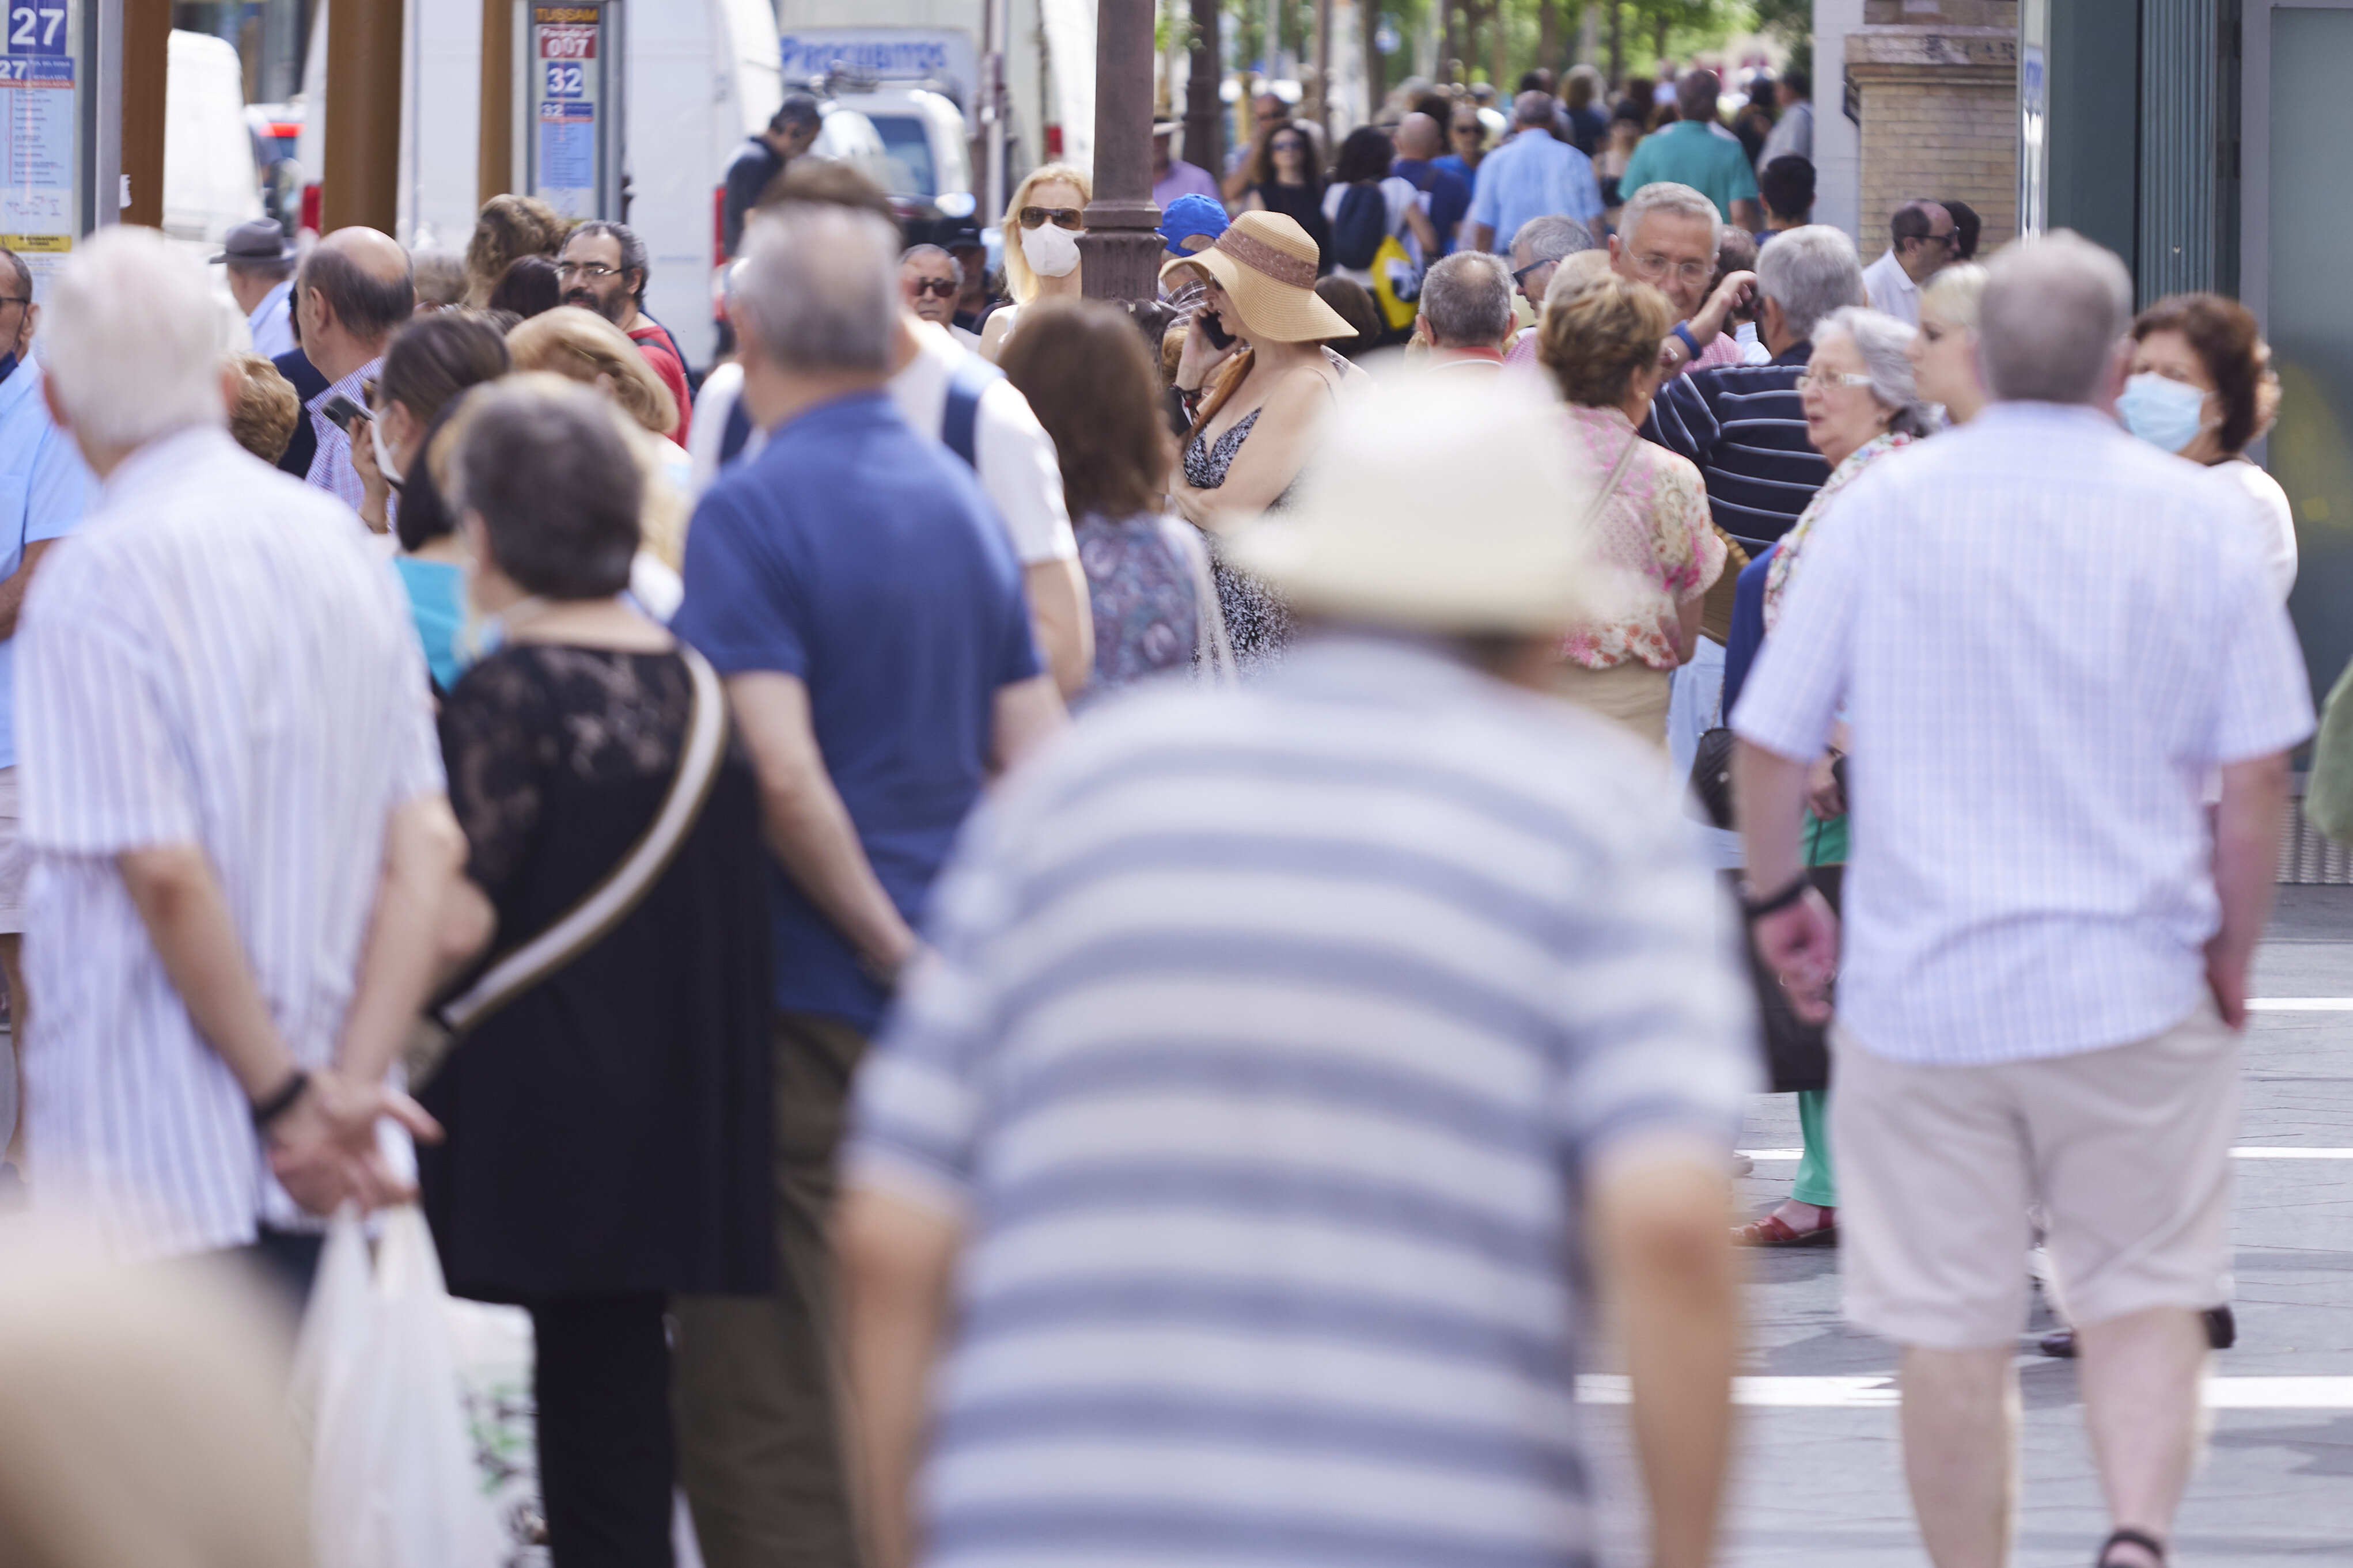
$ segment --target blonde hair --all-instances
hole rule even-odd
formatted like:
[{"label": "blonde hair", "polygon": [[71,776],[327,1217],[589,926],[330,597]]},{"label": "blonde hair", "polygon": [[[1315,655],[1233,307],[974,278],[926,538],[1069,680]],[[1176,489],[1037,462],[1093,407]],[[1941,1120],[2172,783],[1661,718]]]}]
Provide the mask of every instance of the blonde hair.
[{"label": "blonde hair", "polygon": [[282,458],[301,416],[301,404],[291,384],[266,356],[248,352],[225,355],[223,363],[239,373],[237,395],[228,412],[229,433],[242,448],[273,466]]},{"label": "blonde hair", "polygon": [[1584,406],[1610,407],[1623,404],[1638,374],[1657,362],[1661,345],[1675,317],[1663,293],[1649,284],[1612,275],[1560,298],[1550,290],[1539,331],[1537,357],[1554,377],[1567,402]]},{"label": "blonde hair", "polygon": [[1092,201],[1092,181],[1085,173],[1065,163],[1046,163],[1031,171],[1014,190],[1001,221],[1004,237],[1003,261],[1008,290],[1015,304],[1025,304],[1039,291],[1039,281],[1029,267],[1021,248],[1018,216],[1038,185],[1055,181],[1067,182],[1080,192],[1082,207]]},{"label": "blonde hair", "polygon": [[680,416],[674,397],[626,333],[599,314],[577,306],[560,306],[518,323],[507,335],[508,350],[517,371],[547,371],[592,386],[601,375],[610,379],[609,397],[648,430],[664,437],[676,428]]},{"label": "blonde hair", "polygon": [[1941,321],[1968,331],[1977,331],[1979,301],[1986,284],[1987,271],[1984,266],[1972,262],[1960,262],[1941,268],[1921,290],[1920,305],[1923,310],[1932,310]]}]

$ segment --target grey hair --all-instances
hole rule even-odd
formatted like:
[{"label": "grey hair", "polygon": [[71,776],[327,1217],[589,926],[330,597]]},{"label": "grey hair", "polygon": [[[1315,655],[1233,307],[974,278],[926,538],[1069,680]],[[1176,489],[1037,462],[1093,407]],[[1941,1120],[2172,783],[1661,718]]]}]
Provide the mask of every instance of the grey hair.
[{"label": "grey hair", "polygon": [[1549,126],[1554,122],[1556,101],[1551,95],[1536,89],[1517,95],[1514,100],[1514,124],[1525,126]]},{"label": "grey hair", "polygon": [[1422,318],[1428,322],[1430,338],[1439,347],[1496,345],[1509,329],[1513,321],[1511,277],[1503,260],[1488,252],[1466,251],[1441,258],[1424,278],[1420,299]]},{"label": "grey hair", "polygon": [[902,267],[910,262],[927,261],[937,258],[945,262],[960,285],[965,281],[962,263],[944,248],[934,244],[923,243],[910,247],[901,254],[899,260]]},{"label": "grey hair", "polygon": [[1871,380],[1871,391],[1875,399],[1895,413],[1889,427],[1892,433],[1917,437],[1932,434],[1939,426],[1935,415],[1920,397],[1907,350],[1916,332],[1913,326],[1868,307],[1846,306],[1831,312],[1818,322],[1813,336],[1816,346],[1833,334],[1844,334],[1854,345]]},{"label": "grey hair", "polygon": [[1924,310],[1933,310],[1938,317],[1952,325],[1974,331],[1978,325],[1980,303],[1988,275],[1985,266],[1973,262],[1957,262],[1940,269],[1921,289],[1920,304]]},{"label": "grey hair", "polygon": [[1809,225],[1783,232],[1761,250],[1757,268],[1759,292],[1779,304],[1788,334],[1799,341],[1811,338],[1823,320],[1842,308],[1865,305],[1867,294],[1854,245],[1842,231],[1828,225]]},{"label": "grey hair", "polygon": [[2115,254],[2071,231],[2062,230],[2011,244],[1991,261],[1978,308],[1978,359],[1988,389],[1995,399],[2086,404],[2101,392],[2114,355],[2131,319],[2131,279]]},{"label": "grey hair", "polygon": [[649,279],[649,251],[644,240],[628,226],[608,220],[596,219],[578,224],[565,237],[566,247],[573,238],[609,237],[617,242],[622,271],[637,270],[639,279],[632,296],[641,303]]},{"label": "grey hair", "polygon": [[748,331],[782,368],[801,372],[888,372],[899,311],[895,233],[887,222],[874,213],[826,204],[786,202],[754,216],[746,228],[744,268],[735,288],[734,301]]},{"label": "grey hair", "polygon": [[40,355],[47,384],[74,431],[99,446],[129,449],[191,426],[225,425],[212,287],[201,264],[174,249],[157,230],[121,225],[105,227],[76,247],[69,265],[51,281]]},{"label": "grey hair", "polygon": [[1510,247],[1514,257],[1525,256],[1525,265],[1556,263],[1574,254],[1596,247],[1588,225],[1560,215],[1545,215],[1526,220],[1513,237]]},{"label": "grey hair", "polygon": [[1643,185],[1624,203],[1617,232],[1630,244],[1642,220],[1654,213],[1704,222],[1709,226],[1712,235],[1725,219],[1710,198],[1689,185],[1670,182],[1655,182]]}]

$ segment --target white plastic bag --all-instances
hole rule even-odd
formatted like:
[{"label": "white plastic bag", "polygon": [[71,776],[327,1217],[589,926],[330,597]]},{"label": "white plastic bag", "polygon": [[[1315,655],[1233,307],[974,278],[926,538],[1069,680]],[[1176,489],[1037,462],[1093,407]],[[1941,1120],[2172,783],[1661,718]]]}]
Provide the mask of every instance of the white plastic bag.
[{"label": "white plastic bag", "polygon": [[385,1212],[373,1274],[360,1219],[348,1208],[334,1220],[302,1327],[292,1394],[313,1443],[311,1516],[317,1568],[497,1568],[503,1556],[499,1525],[478,1483],[451,1344],[448,1295],[428,1228],[419,1210],[406,1205]]}]

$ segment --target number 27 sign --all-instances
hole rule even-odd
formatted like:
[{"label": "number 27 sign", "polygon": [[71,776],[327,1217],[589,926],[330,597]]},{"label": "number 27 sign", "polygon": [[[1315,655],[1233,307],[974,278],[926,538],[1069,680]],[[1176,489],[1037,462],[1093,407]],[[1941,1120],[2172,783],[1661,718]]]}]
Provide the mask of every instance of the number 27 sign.
[{"label": "number 27 sign", "polygon": [[65,5],[18,3],[6,5],[5,52],[12,55],[63,56],[69,52],[66,31],[68,11]]}]

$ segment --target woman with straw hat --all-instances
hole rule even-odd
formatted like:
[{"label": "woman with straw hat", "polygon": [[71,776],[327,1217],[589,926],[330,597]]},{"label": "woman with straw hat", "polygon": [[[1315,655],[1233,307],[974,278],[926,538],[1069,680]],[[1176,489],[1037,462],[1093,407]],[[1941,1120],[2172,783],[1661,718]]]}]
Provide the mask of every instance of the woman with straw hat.
[{"label": "woman with straw hat", "polygon": [[[1231,518],[1282,507],[1314,443],[1347,370],[1322,346],[1327,339],[1354,339],[1356,330],[1314,293],[1319,255],[1313,238],[1289,216],[1246,211],[1208,249],[1164,267],[1163,279],[1201,278],[1207,288],[1187,331],[1175,384],[1195,409],[1171,497],[1179,510],[1216,540]],[[1237,654],[1245,663],[1277,653],[1288,633],[1288,615],[1272,593],[1219,563],[1219,595]]]}]

